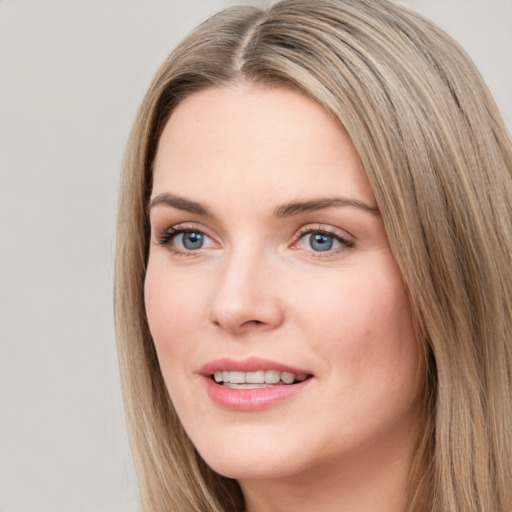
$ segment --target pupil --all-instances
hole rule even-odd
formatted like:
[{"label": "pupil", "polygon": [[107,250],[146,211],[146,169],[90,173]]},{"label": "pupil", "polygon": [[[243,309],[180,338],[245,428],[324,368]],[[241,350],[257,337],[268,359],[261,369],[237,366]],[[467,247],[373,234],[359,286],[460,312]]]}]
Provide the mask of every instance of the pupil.
[{"label": "pupil", "polygon": [[201,248],[203,244],[204,240],[203,235],[200,233],[192,232],[188,232],[183,234],[183,245],[186,249],[191,250],[195,250]]},{"label": "pupil", "polygon": [[333,238],[327,235],[321,233],[317,233],[312,236],[310,240],[310,245],[313,250],[318,251],[327,251],[331,249],[333,245]]}]

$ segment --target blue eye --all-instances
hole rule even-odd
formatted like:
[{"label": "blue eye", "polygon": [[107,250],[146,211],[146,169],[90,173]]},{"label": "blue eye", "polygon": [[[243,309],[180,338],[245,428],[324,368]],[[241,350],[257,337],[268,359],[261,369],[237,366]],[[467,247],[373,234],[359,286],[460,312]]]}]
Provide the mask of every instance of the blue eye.
[{"label": "blue eye", "polygon": [[326,251],[331,250],[333,246],[335,241],[333,237],[322,233],[313,233],[309,235],[309,244],[311,248],[315,251],[322,252]]},{"label": "blue eye", "polygon": [[353,242],[349,241],[338,235],[322,230],[309,230],[301,235],[299,238],[298,244],[299,248],[317,253],[323,253],[332,252],[334,253],[345,248],[349,248],[354,246]]},{"label": "blue eye", "polygon": [[175,243],[180,245],[187,250],[197,250],[203,247],[205,241],[205,237],[203,233],[197,232],[184,232],[178,234],[174,239]]},{"label": "blue eye", "polygon": [[215,246],[215,242],[208,236],[204,233],[198,230],[174,228],[170,228],[158,237],[158,243],[169,248],[172,252],[185,254]]}]

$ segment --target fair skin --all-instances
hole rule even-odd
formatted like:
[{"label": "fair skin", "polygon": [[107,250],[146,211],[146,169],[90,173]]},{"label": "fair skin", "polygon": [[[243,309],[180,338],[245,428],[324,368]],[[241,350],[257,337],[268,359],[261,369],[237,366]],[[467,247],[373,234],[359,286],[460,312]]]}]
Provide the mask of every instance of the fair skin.
[{"label": "fair skin", "polygon": [[[348,136],[322,108],[298,93],[282,88],[267,89],[239,85],[197,92],[179,105],[163,130],[155,161],[150,213],[151,243],[145,286],[146,309],[164,380],[183,426],[202,457],[218,473],[239,480],[250,512],[293,511],[398,512],[407,508],[406,479],[421,428],[420,399],[422,369],[406,291],[389,246],[371,188]],[[214,382],[213,371],[253,371],[259,370],[292,371],[294,383],[256,383],[243,390],[230,372],[225,378],[232,384]]]}]

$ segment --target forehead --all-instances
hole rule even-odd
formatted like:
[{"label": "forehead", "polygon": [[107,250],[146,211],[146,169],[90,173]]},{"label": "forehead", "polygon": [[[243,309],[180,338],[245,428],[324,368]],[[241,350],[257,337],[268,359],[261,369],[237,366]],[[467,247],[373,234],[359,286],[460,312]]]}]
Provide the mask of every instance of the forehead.
[{"label": "forehead", "polygon": [[215,192],[219,193],[261,197],[270,193],[275,196],[279,190],[287,201],[292,194],[296,199],[306,195],[330,195],[337,193],[356,195],[358,199],[373,202],[373,196],[360,160],[346,133],[326,110],[298,92],[283,88],[260,88],[244,86],[209,89],[194,94],[179,104],[164,128],[159,144],[154,166],[153,195],[170,190],[182,194],[193,194],[204,199]]}]

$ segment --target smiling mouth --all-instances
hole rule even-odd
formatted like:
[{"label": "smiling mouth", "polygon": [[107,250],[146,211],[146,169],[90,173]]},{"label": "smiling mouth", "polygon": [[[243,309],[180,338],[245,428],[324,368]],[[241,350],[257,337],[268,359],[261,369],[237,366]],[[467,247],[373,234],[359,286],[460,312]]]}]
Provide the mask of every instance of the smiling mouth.
[{"label": "smiling mouth", "polygon": [[313,376],[304,373],[296,374],[289,372],[283,372],[276,370],[259,370],[250,372],[236,371],[216,371],[210,376],[217,384],[232,389],[257,389],[285,385],[297,384],[306,380]]}]

